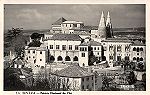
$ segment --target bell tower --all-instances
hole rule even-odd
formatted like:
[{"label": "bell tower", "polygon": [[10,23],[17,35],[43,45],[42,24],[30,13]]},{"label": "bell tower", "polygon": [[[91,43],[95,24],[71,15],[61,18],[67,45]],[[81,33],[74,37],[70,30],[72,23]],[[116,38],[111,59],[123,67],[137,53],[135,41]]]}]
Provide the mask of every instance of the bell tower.
[{"label": "bell tower", "polygon": [[111,21],[110,13],[109,10],[107,14],[106,27],[106,32],[107,36],[105,37],[109,38],[112,38],[113,36],[112,24]]},{"label": "bell tower", "polygon": [[106,38],[106,25],[105,21],[104,12],[102,10],[101,17],[98,28],[98,36],[101,40],[105,40]]}]

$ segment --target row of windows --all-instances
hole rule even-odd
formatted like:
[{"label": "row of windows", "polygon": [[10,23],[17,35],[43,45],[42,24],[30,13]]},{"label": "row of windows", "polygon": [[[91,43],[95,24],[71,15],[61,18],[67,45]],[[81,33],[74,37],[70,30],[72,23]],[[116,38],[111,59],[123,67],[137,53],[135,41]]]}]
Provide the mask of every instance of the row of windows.
[{"label": "row of windows", "polygon": [[[121,56],[117,56],[117,61],[121,61]],[[129,56],[125,56],[125,60],[129,60]],[[113,58],[113,56],[109,56],[109,59],[112,60]]]},{"label": "row of windows", "polygon": [[[64,27],[72,27],[72,24],[63,24]],[[73,27],[77,27],[77,24],[73,24]]]},{"label": "row of windows", "polygon": [[[62,50],[66,50],[66,45],[62,45]],[[56,45],[56,49],[60,49],[60,45]],[[69,45],[69,50],[72,50],[72,45]],[[75,50],[78,50],[78,45],[75,45]],[[53,45],[50,45],[50,49],[54,49]]]},{"label": "row of windows", "polygon": [[[28,50],[28,53],[31,53],[30,50]],[[42,54],[42,51],[40,51],[40,54]],[[34,51],[32,53],[35,53],[35,49]]]},{"label": "row of windows", "polygon": [[[117,52],[119,52],[120,51],[121,53],[121,46],[117,46]],[[130,51],[130,47],[128,46],[126,46],[125,49],[125,51]],[[109,46],[109,51],[114,50],[113,46]]]},{"label": "row of windows", "polygon": [[142,46],[141,48],[137,47],[138,48],[134,47],[133,50],[134,51],[138,51],[136,52],[143,51],[143,50]]},{"label": "row of windows", "polygon": [[[25,60],[28,60],[28,56],[27,59]],[[31,58],[30,55],[29,58]],[[35,58],[34,55],[33,58]]]},{"label": "row of windows", "polygon": [[[57,59],[57,61],[63,61],[63,58],[60,56],[58,56]],[[65,61],[71,61],[71,58],[68,56],[66,56],[65,59]],[[73,61],[78,61],[78,57],[76,55],[73,59]],[[54,61],[55,60],[54,56],[51,56],[50,59],[50,61]]]},{"label": "row of windows", "polygon": [[[35,64],[36,60],[35,58],[34,62]],[[28,57],[25,59],[28,60]],[[31,58],[30,55],[29,58]],[[42,59],[39,60],[42,61]],[[34,59],[34,56],[33,57]]]},{"label": "row of windows", "polygon": [[80,47],[80,51],[87,51],[87,47]]},{"label": "row of windows", "polygon": [[[82,90],[86,89],[90,90],[89,85],[88,83],[86,86],[82,85]],[[89,81],[89,77],[85,78],[87,79],[82,78],[82,82],[87,81],[88,82]],[[94,85],[94,83],[92,83],[92,88]],[[95,84],[97,81],[98,80],[95,80]],[[93,76],[92,79],[93,81]]]},{"label": "row of windows", "polygon": [[99,47],[95,48],[97,47],[92,47],[92,50],[100,50],[100,48]]},{"label": "row of windows", "polygon": [[141,58],[137,57],[138,58],[134,57],[133,56],[133,61],[137,60],[135,61],[138,61],[136,62],[143,61],[143,60],[142,56]]},{"label": "row of windows", "polygon": [[81,56],[84,57],[85,57],[85,53],[82,53]]}]

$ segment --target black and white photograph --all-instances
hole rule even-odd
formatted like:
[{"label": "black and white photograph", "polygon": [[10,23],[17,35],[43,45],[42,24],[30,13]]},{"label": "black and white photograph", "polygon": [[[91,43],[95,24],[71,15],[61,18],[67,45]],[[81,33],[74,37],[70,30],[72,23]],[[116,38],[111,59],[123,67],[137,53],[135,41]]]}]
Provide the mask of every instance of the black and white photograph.
[{"label": "black and white photograph", "polygon": [[[141,91],[146,91],[146,21],[146,4],[4,4],[4,12],[3,47],[4,47],[3,54],[3,91],[73,91]],[[52,94],[54,92],[46,92]]]}]

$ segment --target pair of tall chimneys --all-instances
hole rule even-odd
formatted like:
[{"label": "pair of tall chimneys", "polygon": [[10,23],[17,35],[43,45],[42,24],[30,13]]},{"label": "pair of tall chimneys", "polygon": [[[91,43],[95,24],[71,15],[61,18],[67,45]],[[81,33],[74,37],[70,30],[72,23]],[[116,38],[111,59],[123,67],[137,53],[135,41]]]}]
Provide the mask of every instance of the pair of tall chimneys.
[{"label": "pair of tall chimneys", "polygon": [[[107,34],[106,30],[107,32],[106,28],[109,27],[111,30],[112,28],[112,27],[110,15],[109,11],[108,10],[106,22],[105,19],[104,13],[102,10],[102,12],[99,24],[98,29],[98,35],[100,38],[104,38],[104,40],[107,36]],[[111,32],[110,30],[109,32]]]}]

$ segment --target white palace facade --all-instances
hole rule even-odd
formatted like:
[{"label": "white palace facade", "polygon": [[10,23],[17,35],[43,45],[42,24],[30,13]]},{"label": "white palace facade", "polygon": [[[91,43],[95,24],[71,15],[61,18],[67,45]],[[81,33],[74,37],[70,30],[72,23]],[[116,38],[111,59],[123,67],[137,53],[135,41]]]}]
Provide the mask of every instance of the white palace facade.
[{"label": "white palace facade", "polygon": [[[84,24],[83,22],[75,21],[68,21],[63,18],[61,18],[53,24],[52,25],[52,29],[39,40],[40,44],[39,46],[26,46],[25,51],[25,58],[32,68],[44,66],[47,64],[55,63],[60,64],[79,64],[79,66],[84,67],[90,66],[96,64],[100,64],[104,62],[108,64],[108,67],[113,67],[115,62],[120,61],[125,61],[125,60],[137,62],[145,62],[146,55],[146,45],[141,42],[143,41],[135,41],[127,39],[119,38],[115,38],[113,35],[112,25],[110,16],[109,12],[108,12],[106,20],[105,21],[104,13],[102,12],[99,24],[98,29],[91,29],[90,31],[84,28]],[[31,44],[32,40],[32,38],[30,42]]]}]

